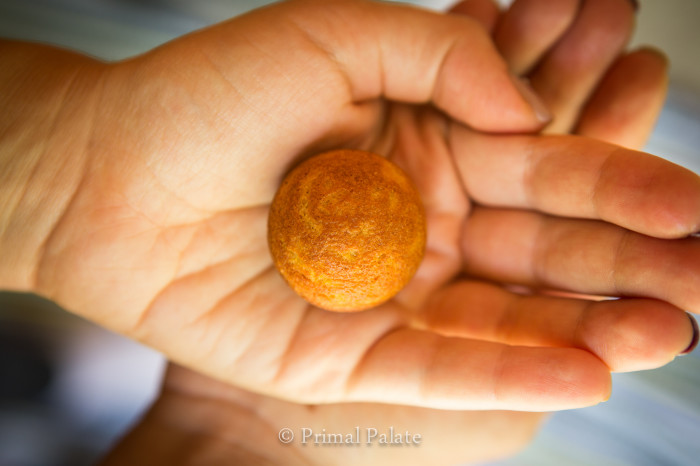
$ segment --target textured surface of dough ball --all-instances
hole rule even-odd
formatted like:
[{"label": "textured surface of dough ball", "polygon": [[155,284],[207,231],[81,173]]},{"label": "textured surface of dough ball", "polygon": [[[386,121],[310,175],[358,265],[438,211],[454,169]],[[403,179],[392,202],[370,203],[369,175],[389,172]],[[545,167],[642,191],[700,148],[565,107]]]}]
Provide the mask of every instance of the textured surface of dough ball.
[{"label": "textured surface of dough ball", "polygon": [[426,234],[425,215],[418,192],[404,173],[395,165],[382,157],[372,153],[354,150],[337,150],[312,157],[295,168],[283,181],[272,203],[268,226],[268,242],[275,265],[289,285],[307,301],[325,309],[339,311],[355,311],[373,307],[391,298],[407,284],[420,264],[425,250]]}]

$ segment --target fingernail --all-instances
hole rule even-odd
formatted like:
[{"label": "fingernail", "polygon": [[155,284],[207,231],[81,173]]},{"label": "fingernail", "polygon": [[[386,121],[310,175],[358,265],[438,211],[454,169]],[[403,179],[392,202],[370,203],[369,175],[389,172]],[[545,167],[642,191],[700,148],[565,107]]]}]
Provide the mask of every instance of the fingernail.
[{"label": "fingernail", "polygon": [[538,120],[544,123],[551,121],[552,116],[544,103],[529,84],[524,79],[514,75],[511,75],[511,79],[521,95],[533,109]]},{"label": "fingernail", "polygon": [[698,345],[700,334],[697,321],[691,314],[687,314],[691,322],[692,327],[693,331],[693,335],[690,343],[688,347],[684,351],[679,354],[681,355],[685,355],[693,351],[696,347]]}]

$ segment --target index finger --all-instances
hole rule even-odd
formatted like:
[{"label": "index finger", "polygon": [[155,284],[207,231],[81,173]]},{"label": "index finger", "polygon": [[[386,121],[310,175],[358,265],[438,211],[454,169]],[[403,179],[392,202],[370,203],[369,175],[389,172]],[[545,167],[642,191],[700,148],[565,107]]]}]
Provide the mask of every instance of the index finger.
[{"label": "index finger", "polygon": [[604,220],[647,235],[664,238],[684,237],[700,230],[700,177],[688,170],[658,157],[587,138],[564,135],[534,136],[494,136],[475,133],[463,127],[455,127],[450,136],[451,149],[468,196],[480,204],[492,206],[531,209],[558,216]]}]

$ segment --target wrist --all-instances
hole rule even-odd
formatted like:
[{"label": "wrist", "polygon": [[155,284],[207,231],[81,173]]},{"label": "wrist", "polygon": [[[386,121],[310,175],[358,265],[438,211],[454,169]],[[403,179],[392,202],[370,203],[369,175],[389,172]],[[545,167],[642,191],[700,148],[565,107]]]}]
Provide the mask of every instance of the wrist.
[{"label": "wrist", "polygon": [[0,86],[3,90],[0,101],[3,114],[0,118],[0,225],[0,288],[21,291],[36,291],[36,282],[44,245],[60,221],[81,181],[84,171],[90,137],[92,116],[96,108],[99,83],[104,65],[84,56],[46,46],[13,42],[0,42]]}]

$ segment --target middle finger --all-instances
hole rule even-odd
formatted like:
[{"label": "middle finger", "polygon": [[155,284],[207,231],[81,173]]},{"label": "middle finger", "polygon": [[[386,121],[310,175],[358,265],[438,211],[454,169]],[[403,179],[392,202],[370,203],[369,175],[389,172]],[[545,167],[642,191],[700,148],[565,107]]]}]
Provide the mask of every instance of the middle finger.
[{"label": "middle finger", "polygon": [[669,240],[654,238],[598,221],[554,218],[534,212],[476,207],[466,222],[462,239],[463,266],[466,273],[500,282],[608,296],[644,296],[663,300],[693,312],[700,314],[700,238]]}]

